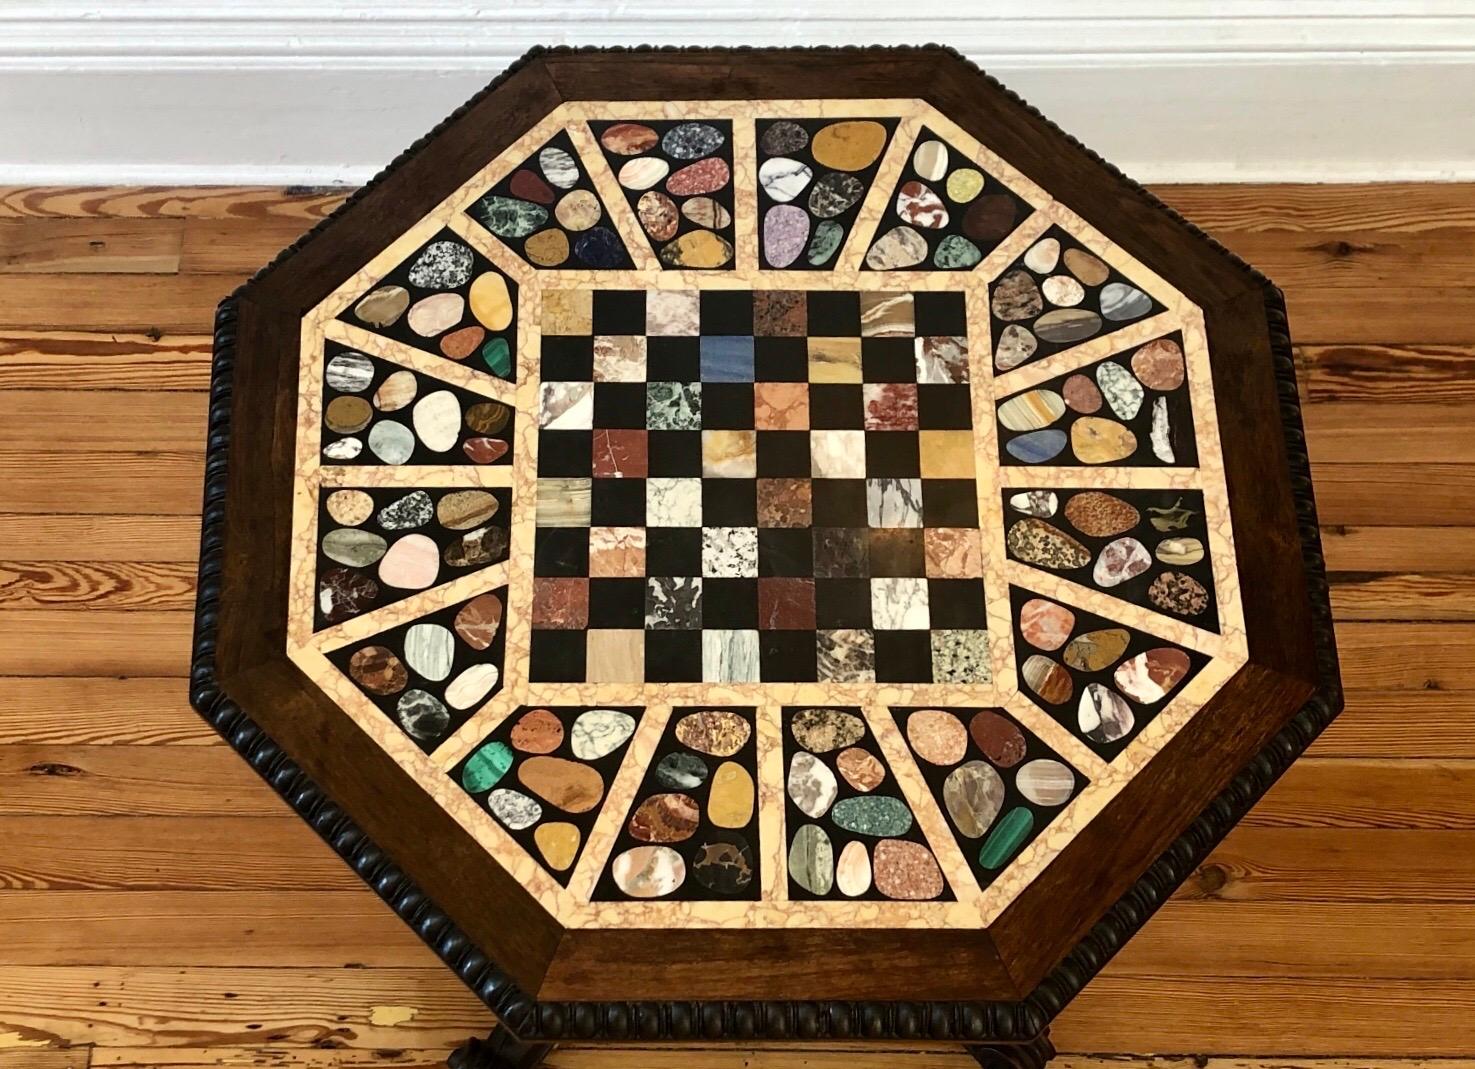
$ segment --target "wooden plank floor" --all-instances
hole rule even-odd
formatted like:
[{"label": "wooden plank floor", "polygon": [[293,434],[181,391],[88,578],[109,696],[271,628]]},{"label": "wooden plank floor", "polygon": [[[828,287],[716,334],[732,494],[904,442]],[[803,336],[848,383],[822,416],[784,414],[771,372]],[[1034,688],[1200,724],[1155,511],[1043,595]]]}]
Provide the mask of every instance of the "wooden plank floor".
[{"label": "wooden plank floor", "polygon": [[[490,1020],[473,997],[190,711],[185,696],[211,316],[217,299],[336,204],[342,194],[251,189],[31,189],[0,191],[0,677],[0,1069],[172,1066],[427,1067]],[[1345,715],[1056,1024],[1062,1067],[1082,1069],[1133,1056],[1158,1069],[1398,1066],[1475,1066],[1475,434],[1475,185],[1164,187],[1159,194],[1286,287],[1298,352],[1350,707]],[[773,1050],[558,1052],[555,1068],[961,1069],[972,1062],[956,1051]]]}]

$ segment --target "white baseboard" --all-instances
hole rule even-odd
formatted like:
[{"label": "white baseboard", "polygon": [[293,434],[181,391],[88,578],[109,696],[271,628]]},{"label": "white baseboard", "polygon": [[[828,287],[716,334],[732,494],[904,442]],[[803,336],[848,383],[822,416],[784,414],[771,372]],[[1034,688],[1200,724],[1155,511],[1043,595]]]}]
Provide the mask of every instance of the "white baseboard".
[{"label": "white baseboard", "polygon": [[709,8],[647,0],[608,5],[594,0],[533,0],[504,12],[419,0],[322,4],[305,14],[298,0],[78,4],[53,0],[0,7],[0,184],[359,184],[534,43],[589,42],[817,43],[937,40],[958,47],[1082,140],[1143,182],[1475,180],[1475,5],[1466,0],[1114,0],[1032,0],[1027,14],[967,11],[954,0],[912,0],[904,23],[881,0],[813,0],[796,14],[792,4],[737,8],[712,19]]}]

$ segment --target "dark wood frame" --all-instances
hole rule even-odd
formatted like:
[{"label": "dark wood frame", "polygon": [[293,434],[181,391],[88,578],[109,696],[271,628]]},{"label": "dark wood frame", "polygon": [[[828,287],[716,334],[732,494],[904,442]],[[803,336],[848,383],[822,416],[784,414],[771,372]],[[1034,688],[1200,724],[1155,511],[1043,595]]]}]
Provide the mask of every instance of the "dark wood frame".
[{"label": "dark wood frame", "polygon": [[[1342,702],[1327,590],[1283,301],[1274,286],[950,49],[668,50],[534,49],[222,305],[217,315],[191,701],[523,1041],[866,1038],[1012,1044],[1007,1053],[1018,1064],[1043,1063],[1047,1023],[1151,914],[1341,708]],[[909,931],[905,953],[861,933],[665,933],[656,981],[639,981],[650,939],[622,932],[565,932],[285,658],[284,631],[299,317],[360,265],[561,100],[661,96],[661,85],[678,85],[688,98],[843,96],[923,98],[1046,187],[1139,260],[1154,267],[1205,311],[1219,411],[1237,414],[1221,428],[1251,652],[1249,662],[979,939]],[[774,986],[772,969],[740,972],[731,987],[673,999],[670,990],[698,990],[680,969],[682,936],[698,940],[707,961],[838,959],[834,978],[809,970],[797,984]],[[617,959],[637,979],[623,1000],[580,1001],[583,978],[594,964]],[[416,856],[408,830],[437,839],[436,858]],[[1112,842],[1113,868],[1100,871],[1101,843]],[[238,361],[238,352],[288,354],[273,360]]]}]

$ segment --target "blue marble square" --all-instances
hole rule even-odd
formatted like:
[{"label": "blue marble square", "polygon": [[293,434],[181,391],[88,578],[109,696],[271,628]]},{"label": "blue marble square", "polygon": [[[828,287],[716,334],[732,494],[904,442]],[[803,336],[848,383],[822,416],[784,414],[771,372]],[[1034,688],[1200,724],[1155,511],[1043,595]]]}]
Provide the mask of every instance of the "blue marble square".
[{"label": "blue marble square", "polygon": [[751,335],[709,335],[700,337],[700,376],[703,381],[718,382],[754,382],[754,341]]}]

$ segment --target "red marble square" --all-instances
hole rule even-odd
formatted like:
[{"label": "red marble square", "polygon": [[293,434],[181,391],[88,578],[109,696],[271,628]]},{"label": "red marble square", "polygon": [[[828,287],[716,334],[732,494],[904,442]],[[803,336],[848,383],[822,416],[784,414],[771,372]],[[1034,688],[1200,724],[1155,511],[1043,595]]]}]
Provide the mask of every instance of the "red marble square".
[{"label": "red marble square", "polygon": [[759,628],[765,630],[813,630],[816,626],[815,591],[814,580],[809,578],[765,578],[758,579]]},{"label": "red marble square", "polygon": [[593,456],[592,475],[598,478],[645,478],[648,473],[648,444],[647,431],[639,429],[595,429],[593,433]]},{"label": "red marble square", "polygon": [[533,603],[533,627],[539,629],[582,630],[587,628],[589,616],[589,586],[586,578],[536,578],[534,582]]},{"label": "red marble square", "polygon": [[916,383],[866,383],[864,389],[865,429],[872,431],[895,430],[918,430],[918,398]]}]

